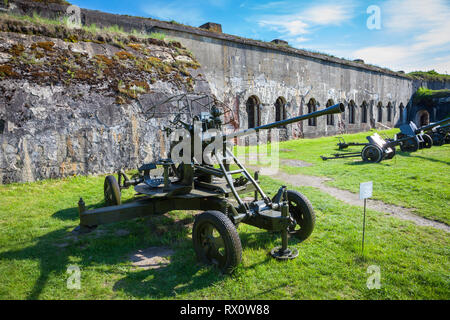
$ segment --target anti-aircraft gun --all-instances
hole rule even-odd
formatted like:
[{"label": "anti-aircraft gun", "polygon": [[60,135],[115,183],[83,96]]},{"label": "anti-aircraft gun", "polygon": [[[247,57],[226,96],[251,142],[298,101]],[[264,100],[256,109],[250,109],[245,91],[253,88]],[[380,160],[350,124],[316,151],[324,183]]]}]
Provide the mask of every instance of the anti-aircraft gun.
[{"label": "anti-aircraft gun", "polygon": [[431,148],[433,144],[433,138],[429,134],[425,133],[428,132],[434,128],[439,126],[444,125],[450,122],[450,117],[445,119],[419,128],[412,121],[408,124],[404,124],[400,126],[400,132],[396,134],[396,140],[403,140],[403,143],[400,145],[401,151],[408,152],[414,152],[419,149],[426,148]]},{"label": "anti-aircraft gun", "polygon": [[[235,227],[240,223],[244,223],[268,230],[281,232],[282,245],[273,249],[270,254],[277,259],[294,259],[298,254],[297,249],[288,247],[288,234],[294,235],[303,241],[314,231],[315,215],[311,204],[305,196],[282,185],[276,194],[270,199],[258,184],[258,171],[252,176],[230,149],[226,147],[227,141],[253,133],[329,114],[344,112],[344,105],[340,103],[326,109],[225,135],[221,134],[222,124],[220,111],[214,105],[208,113],[202,113],[193,119],[194,123],[185,123],[179,115],[172,122],[173,126],[178,128],[191,138],[182,150],[177,149],[180,143],[171,146],[171,155],[181,156],[181,160],[172,158],[160,160],[142,165],[135,176],[128,177],[123,170],[118,170],[118,180],[112,174],[105,177],[104,188],[105,207],[87,210],[82,197],[78,203],[80,223],[79,232],[89,232],[99,225],[157,214],[163,214],[173,210],[200,210],[204,212],[196,216],[192,234],[193,244],[197,257],[203,262],[216,265],[224,272],[231,272],[241,261],[242,250],[241,242]],[[121,203],[121,191],[132,186],[137,193],[133,201]],[[206,149],[216,145],[210,155],[216,160],[212,165],[203,162],[201,156]],[[254,192],[254,200],[243,200],[239,195]],[[158,176],[153,173],[157,167],[162,167],[162,175]],[[238,169],[230,170],[230,164],[236,165]],[[165,131],[170,134],[175,128],[170,128]]]}]

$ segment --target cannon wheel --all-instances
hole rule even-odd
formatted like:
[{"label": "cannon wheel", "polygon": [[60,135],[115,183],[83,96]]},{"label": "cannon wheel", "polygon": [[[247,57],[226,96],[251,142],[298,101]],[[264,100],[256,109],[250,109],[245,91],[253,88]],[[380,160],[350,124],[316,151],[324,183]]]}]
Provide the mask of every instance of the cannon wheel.
[{"label": "cannon wheel", "polygon": [[378,146],[371,144],[366,146],[362,149],[361,155],[363,160],[363,161],[368,162],[377,163],[381,161],[383,157],[383,151]]},{"label": "cannon wheel", "polygon": [[419,148],[419,144],[416,138],[415,137],[411,137],[411,139],[409,139],[401,143],[400,147],[401,151],[406,152],[416,152]]},{"label": "cannon wheel", "polygon": [[423,134],[422,137],[424,141],[424,148],[431,148],[433,145],[433,141],[430,135],[426,134]]},{"label": "cannon wheel", "polygon": [[107,175],[105,179],[104,184],[104,199],[107,206],[121,205],[121,193],[119,185],[115,177],[111,175]]},{"label": "cannon wheel", "polygon": [[301,240],[307,239],[311,234],[313,230],[315,225],[315,221],[316,217],[312,206],[308,199],[304,195],[299,192],[292,190],[288,190],[287,195],[289,208],[289,212],[292,218],[293,218],[297,225],[289,230],[290,234],[294,235]]},{"label": "cannon wheel", "polygon": [[230,273],[240,264],[242,256],[242,248],[240,239],[235,226],[228,217],[221,212],[210,210],[202,213],[196,216],[193,228],[193,232],[192,236],[194,249],[199,260],[205,263],[215,265],[224,273]]}]

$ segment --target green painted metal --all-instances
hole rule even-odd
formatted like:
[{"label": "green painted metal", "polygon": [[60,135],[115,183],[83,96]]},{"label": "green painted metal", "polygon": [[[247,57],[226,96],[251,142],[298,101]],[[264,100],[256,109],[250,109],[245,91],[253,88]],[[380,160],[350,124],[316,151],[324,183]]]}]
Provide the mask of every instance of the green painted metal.
[{"label": "green painted metal", "polygon": [[[286,199],[286,187],[281,187],[273,200],[268,198],[258,183],[258,173],[253,177],[226,146],[225,141],[235,136],[240,136],[248,134],[250,130],[244,130],[232,135],[223,136],[223,149],[218,153],[214,154],[219,168],[210,165],[197,163],[194,154],[194,145],[190,158],[191,162],[175,164],[171,159],[162,159],[152,163],[145,164],[138,169],[138,173],[129,178],[122,169],[118,171],[118,180],[109,178],[108,190],[121,190],[133,186],[137,194],[134,200],[128,202],[95,209],[87,211],[83,199],[79,203],[80,232],[87,232],[99,225],[122,221],[157,214],[162,214],[175,210],[186,210],[217,211],[223,213],[235,225],[241,222],[272,231],[282,231],[282,249],[276,252],[278,260],[296,256],[294,250],[288,251],[287,246],[287,241],[288,228],[295,228],[295,221],[290,216]],[[328,114],[337,113],[344,111],[343,104],[337,104],[326,109],[309,114],[261,126],[253,129],[257,131],[279,127],[288,124]],[[213,104],[208,115],[203,113],[192,120],[201,121],[201,129],[204,134],[209,129],[221,129],[222,124],[220,110]],[[187,130],[194,136],[195,124],[185,123],[178,114],[172,124],[177,128],[183,128]],[[256,195],[253,201],[245,201],[240,198],[240,194],[252,192]],[[162,165],[163,171],[163,176],[158,178],[152,177],[151,172]],[[226,159],[235,163],[240,169],[230,171],[230,163]],[[207,141],[202,141],[202,152],[208,145]],[[172,129],[167,127],[166,132],[170,133]],[[105,198],[111,194],[105,192]]]}]

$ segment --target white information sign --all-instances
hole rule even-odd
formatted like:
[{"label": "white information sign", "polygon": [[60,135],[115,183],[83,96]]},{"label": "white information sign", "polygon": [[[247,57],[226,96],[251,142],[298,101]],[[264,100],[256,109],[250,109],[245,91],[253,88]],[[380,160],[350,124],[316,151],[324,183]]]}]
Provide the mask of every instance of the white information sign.
[{"label": "white information sign", "polygon": [[368,182],[360,183],[360,199],[362,200],[368,198],[369,198],[372,196],[373,186],[373,182],[371,181]]}]

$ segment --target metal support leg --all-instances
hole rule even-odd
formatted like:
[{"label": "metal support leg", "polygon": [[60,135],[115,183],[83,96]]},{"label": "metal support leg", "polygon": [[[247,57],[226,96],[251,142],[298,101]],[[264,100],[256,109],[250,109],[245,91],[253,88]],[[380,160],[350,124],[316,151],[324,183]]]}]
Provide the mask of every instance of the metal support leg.
[{"label": "metal support leg", "polygon": [[[80,222],[80,225],[76,227],[73,231],[81,234],[86,233],[88,233],[96,229],[98,227],[96,226],[90,226],[82,225]],[[81,197],[78,203],[79,218],[86,210],[86,208],[84,200]]]},{"label": "metal support leg", "polygon": [[[299,254],[297,249],[288,247],[288,232],[287,227],[281,231],[282,246],[275,247],[271,252],[271,256],[279,260],[288,260],[296,258]],[[287,198],[287,188],[283,185],[284,190],[283,195],[283,202],[281,205],[281,216],[287,219],[289,215],[289,208]]]}]

